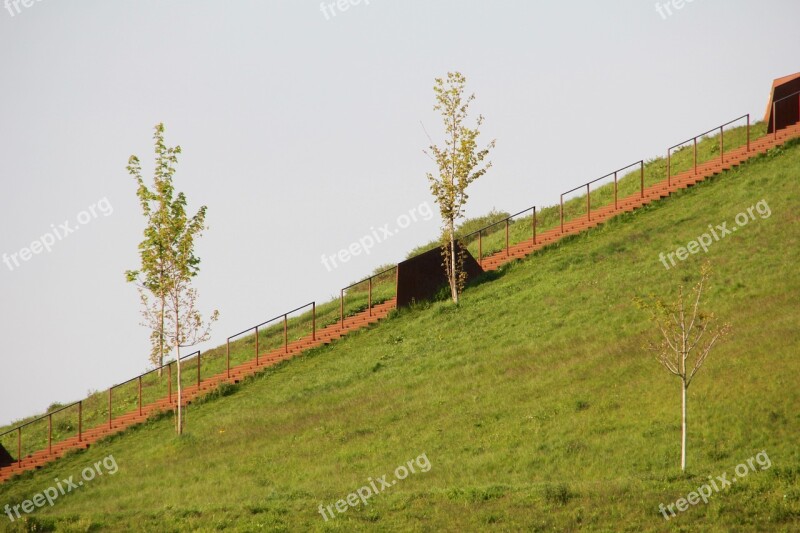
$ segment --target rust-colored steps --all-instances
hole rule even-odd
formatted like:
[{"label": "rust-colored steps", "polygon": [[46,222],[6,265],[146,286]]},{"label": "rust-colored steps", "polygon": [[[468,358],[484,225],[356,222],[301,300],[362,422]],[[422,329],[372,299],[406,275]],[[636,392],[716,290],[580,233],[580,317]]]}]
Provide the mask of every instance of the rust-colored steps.
[{"label": "rust-colored steps", "polygon": [[788,140],[800,136],[800,123],[778,132],[777,137],[773,135],[762,137],[750,143],[750,149],[744,146],[725,153],[724,160],[720,158],[698,165],[696,170],[693,168],[673,176],[625,198],[618,199],[616,209],[613,204],[592,209],[590,218],[585,215],[564,222],[563,231],[560,225],[556,227],[537,234],[535,245],[532,239],[511,246],[506,250],[502,250],[482,259],[480,263],[485,271],[495,270],[511,261],[522,258],[567,236],[577,234],[597,226],[618,215],[633,211],[660,199],[666,198],[679,190],[688,188],[715,175],[734,168],[746,161],[784,143]]},{"label": "rust-colored steps", "polygon": [[[367,310],[325,327],[313,334],[258,356],[249,361],[242,363],[189,387],[183,388],[181,401],[182,405],[187,405],[201,396],[210,392],[223,383],[236,383],[268,367],[289,359],[310,349],[328,344],[352,332],[376,323],[387,316],[396,306],[396,300],[392,298]],[[71,450],[86,449],[93,443],[105,437],[146,421],[152,415],[173,409],[177,402],[177,395],[174,391],[171,396],[142,406],[141,412],[137,409],[83,432],[80,441],[77,436],[55,443],[48,449],[40,450],[22,459],[13,465],[0,469],[0,483],[22,472],[38,469],[62,457]]]},{"label": "rust-colored steps", "polygon": [[[709,161],[650,186],[628,197],[618,199],[616,206],[608,205],[592,209],[590,216],[584,215],[556,227],[537,234],[535,243],[531,240],[520,242],[479,261],[484,270],[495,270],[509,262],[526,256],[567,236],[577,234],[597,226],[618,215],[633,211],[737,166],[743,162],[800,135],[800,123],[779,131],[777,136],[770,135],[751,141],[749,151],[744,147],[726,152],[723,159]],[[268,367],[289,359],[310,349],[328,344],[348,334],[380,321],[396,306],[396,300],[392,299],[326,327],[311,335],[263,354],[183,389],[181,403],[187,405],[224,383],[236,383]],[[177,397],[174,393],[170,397],[161,399],[112,420],[83,432],[80,442],[77,436],[52,444],[51,448],[37,451],[11,466],[0,469],[0,484],[19,473],[40,468],[60,458],[70,450],[85,449],[98,440],[145,421],[152,415],[175,408]]]}]

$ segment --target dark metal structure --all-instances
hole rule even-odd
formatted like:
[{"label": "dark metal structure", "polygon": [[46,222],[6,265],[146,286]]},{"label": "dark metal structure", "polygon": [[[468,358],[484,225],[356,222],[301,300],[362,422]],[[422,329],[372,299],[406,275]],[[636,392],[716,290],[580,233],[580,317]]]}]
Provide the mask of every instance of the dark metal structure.
[{"label": "dark metal structure", "polygon": [[0,443],[0,468],[10,466],[16,462],[15,460],[4,447]]},{"label": "dark metal structure", "polygon": [[[449,283],[443,267],[444,260],[441,248],[439,247],[402,262],[397,265],[397,307],[410,305],[413,301],[431,300],[442,287]],[[457,241],[456,246],[458,254],[462,249],[465,253],[464,270],[467,275],[467,282],[482,274],[483,270],[473,256]]]},{"label": "dark metal structure", "polygon": [[768,133],[773,133],[777,130],[783,129],[800,121],[800,72],[792,75],[787,76],[774,80],[769,101],[764,120],[768,125]]}]

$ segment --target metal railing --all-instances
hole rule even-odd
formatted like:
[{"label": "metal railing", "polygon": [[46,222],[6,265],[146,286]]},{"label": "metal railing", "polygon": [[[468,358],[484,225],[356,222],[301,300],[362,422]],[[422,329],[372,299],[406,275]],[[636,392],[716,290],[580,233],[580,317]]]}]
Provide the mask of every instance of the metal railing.
[{"label": "metal railing", "polygon": [[531,239],[533,244],[536,245],[536,232],[537,225],[536,206],[532,206],[523,210],[487,225],[464,236],[458,237],[459,242],[464,246],[467,244],[469,239],[475,235],[478,235],[478,262],[481,267],[483,266],[483,233],[487,230],[503,223],[505,227],[505,244],[504,248],[507,256],[510,255],[510,243],[509,236],[511,220],[530,211],[531,213]]},{"label": "metal railing", "polygon": [[17,434],[17,464],[21,466],[22,458],[22,430],[31,425],[46,419],[48,420],[48,453],[52,453],[52,429],[53,427],[52,416],[72,408],[78,406],[79,415],[78,436],[78,441],[81,442],[83,434],[82,429],[82,408],[83,400],[82,400],[59,408],[39,417],[33,419],[1,434],[0,438],[15,433]]},{"label": "metal railing", "polygon": [[[137,407],[139,415],[143,415],[143,378],[147,375],[167,369],[168,404],[172,404],[172,365],[176,363],[183,365],[188,359],[197,358],[197,383],[198,389],[202,381],[201,370],[201,352],[197,351],[167,363],[108,389],[108,428],[113,427],[113,412],[114,390],[137,381],[138,398]],[[259,365],[259,334],[265,325],[283,319],[283,342],[284,354],[289,352],[288,329],[288,316],[310,306],[312,317],[312,340],[317,341],[316,303],[312,302],[226,338],[226,376],[230,377],[231,363],[230,340],[253,331],[255,336],[255,352],[256,364]],[[53,427],[53,416],[72,408],[78,406],[78,442],[83,442],[84,404],[89,398],[59,408],[22,424],[0,434],[0,438],[17,433],[17,464],[22,465],[22,453],[23,429],[46,419],[48,423],[47,440],[47,450],[52,453]],[[561,233],[564,234],[564,196],[586,187],[587,193],[587,219],[591,220],[592,207],[591,200],[591,185],[609,177],[614,177],[614,208],[618,210],[618,175],[631,167],[640,166],[640,197],[644,198],[644,161],[641,160],[561,194],[560,211]],[[505,224],[505,254],[510,255],[509,229],[512,219],[531,211],[531,242],[537,245],[537,207],[533,206],[458,238],[463,242],[477,234],[479,253],[478,261],[482,266],[483,254],[483,232],[500,224]],[[667,155],[667,184],[671,185],[671,168],[672,150],[692,141],[694,147],[693,160],[694,173],[697,173],[697,139],[720,130],[720,159],[724,163],[724,128],[743,119],[747,118],[747,153],[751,147],[750,115],[747,114],[669,148]],[[373,309],[373,288],[374,280],[398,268],[394,266],[341,289],[339,327],[344,330],[345,309],[344,300],[346,291],[364,282],[368,283],[367,315],[372,317]],[[792,97],[798,96],[798,102],[800,106],[800,91],[773,102],[773,124],[777,124],[778,104]]]},{"label": "metal railing", "polygon": [[632,167],[639,165],[640,169],[641,197],[644,197],[644,160],[630,164],[565,192],[560,195],[560,223],[561,233],[564,233],[564,224],[565,220],[564,209],[564,196],[571,193],[579,190],[585,187],[586,191],[587,215],[587,220],[591,221],[591,185],[605,179],[609,178],[613,176],[614,180],[614,205],[615,211],[618,207],[618,175],[622,172]]},{"label": "metal railing", "polygon": [[771,124],[773,131],[774,138],[778,139],[777,138],[778,127],[777,114],[777,105],[783,101],[787,101],[791,98],[797,96],[798,100],[798,113],[800,113],[800,91],[796,92],[781,98],[773,102],[771,120],[772,118]]},{"label": "metal railing", "polygon": [[341,330],[344,330],[344,325],[345,313],[344,309],[345,291],[346,291],[364,283],[368,283],[368,301],[367,306],[368,316],[372,317],[373,303],[373,292],[374,280],[398,268],[396,264],[395,266],[389,268],[347,286],[340,290],[340,317],[339,321]]},{"label": "metal railing", "polygon": [[720,162],[724,164],[724,128],[743,119],[747,119],[747,153],[750,153],[750,138],[751,132],[750,114],[746,114],[707,131],[668,148],[667,153],[667,185],[671,186],[672,169],[671,167],[673,150],[685,145],[691,141],[693,144],[693,164],[694,174],[697,175],[698,163],[698,140],[709,134],[719,131]]},{"label": "metal railing", "polygon": [[[181,362],[192,358],[196,356],[197,362],[197,378],[196,385],[199,389],[201,382],[201,352],[198,350],[189,354],[179,358],[178,363],[182,366]],[[171,378],[170,381],[170,392],[168,400],[170,404],[172,403],[171,384]],[[141,394],[140,396],[139,407],[141,416]],[[170,373],[171,376],[171,370]]]},{"label": "metal railing", "polygon": [[254,332],[255,340],[255,357],[257,367],[260,363],[259,346],[259,328],[282,319],[283,323],[283,341],[284,353],[288,353],[289,349],[288,332],[288,316],[311,306],[312,320],[312,340],[316,340],[316,302],[311,302],[249,328],[227,338],[226,343],[226,372],[227,378],[230,378],[231,362],[231,357],[230,344],[232,339],[241,336],[250,332]]},{"label": "metal railing", "polygon": [[[58,408],[15,427],[5,432],[0,434],[0,439],[15,432],[17,433],[17,464],[21,466],[22,458],[22,429],[44,420],[48,420],[47,441],[47,451],[52,454],[53,416],[76,406],[78,407],[77,426],[78,424],[77,434],[78,442],[82,442],[84,434],[83,430],[84,420],[83,407],[88,398]],[[167,369],[168,377],[168,401],[172,404],[172,366],[176,361],[170,361],[164,365],[150,370],[126,381],[111,386],[107,392],[107,424],[110,429],[113,424],[113,408],[114,390],[137,381],[137,405],[138,413],[141,417],[143,410],[143,389],[142,382],[143,378],[151,374]],[[198,355],[198,376],[200,365],[199,360],[200,352],[198,351],[181,358],[183,360]]]}]

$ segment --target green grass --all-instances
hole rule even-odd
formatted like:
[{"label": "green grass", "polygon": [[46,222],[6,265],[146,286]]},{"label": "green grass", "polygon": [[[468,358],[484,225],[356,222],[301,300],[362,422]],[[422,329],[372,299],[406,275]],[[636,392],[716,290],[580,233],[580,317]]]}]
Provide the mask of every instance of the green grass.
[{"label": "green grass", "polygon": [[[506,245],[505,220],[510,213],[493,211],[486,215],[464,220],[456,233],[465,240],[471,255],[487,257],[504,249]],[[91,428],[107,422],[109,414],[108,391],[101,391],[87,396],[83,403],[83,428]],[[21,448],[23,457],[48,446],[49,419],[42,419],[24,428]],[[114,417],[135,411],[140,400],[137,381],[113,389],[111,410]],[[146,405],[167,396],[170,388],[169,368],[161,375],[150,373],[142,378],[142,403]],[[373,280],[372,304],[378,304],[395,296],[393,265],[383,265],[372,274],[383,273]],[[79,408],[75,406],[53,416],[53,442],[77,435]],[[350,287],[344,294],[344,316],[348,317],[367,309],[369,298],[368,284],[366,280]],[[201,354],[200,378],[205,379],[224,371],[227,366],[227,347],[223,345]],[[230,357],[232,367],[255,358],[256,339],[253,333],[246,333],[231,340]],[[287,318],[286,338],[290,342],[311,334],[313,314],[309,306]],[[274,321],[259,330],[259,353],[282,347],[285,341],[283,319]],[[509,246],[532,238],[532,216],[524,214],[509,221]],[[340,321],[342,311],[339,298],[316,306],[316,322],[319,329]],[[644,164],[644,187],[666,179],[666,158],[654,158]],[[719,157],[720,149],[719,135],[715,134],[698,140],[698,164]],[[641,186],[641,172],[636,168],[619,176],[618,197],[623,198],[637,192]],[[537,210],[537,229],[540,233],[560,225],[560,206],[550,206]],[[591,203],[594,209],[613,203],[613,183],[606,180],[592,186]],[[671,166],[673,175],[691,168],[694,159],[691,144],[673,152]],[[734,123],[724,136],[724,150],[729,151],[746,144],[747,128]],[[565,221],[586,214],[586,195],[579,195],[564,202]],[[190,386],[197,382],[197,359],[187,359],[183,364],[182,384]],[[16,433],[0,437],[0,444],[17,454],[17,437]],[[766,135],[766,123],[758,122],[752,126],[751,139]],[[438,242],[432,241],[412,250],[407,256],[412,257],[438,246]],[[0,428],[0,434],[39,417],[31,416]],[[470,235],[481,229],[482,241],[479,246],[478,235]],[[172,385],[173,392],[178,388],[173,376]]]},{"label": "green grass", "polygon": [[[457,234],[462,237],[472,255],[477,258],[479,254],[484,258],[506,249],[506,227],[505,220],[511,213],[493,211],[485,216],[467,220],[459,226]],[[643,172],[638,163],[634,163],[618,174],[617,197],[623,199],[640,191],[643,183],[645,188],[667,179],[667,157],[657,157],[643,162]],[[532,239],[533,233],[532,213],[530,209],[509,220],[508,237],[509,246]],[[614,203],[614,176],[610,175],[590,186],[590,202],[592,211]],[[564,197],[564,223],[587,214],[586,188],[582,187]],[[720,158],[720,137],[718,131],[697,140],[697,165]],[[538,235],[561,224],[561,205],[549,206],[537,206],[536,227]],[[693,145],[689,143],[672,151],[670,164],[672,176],[691,169],[694,163]],[[745,145],[747,141],[747,127],[740,121],[731,125],[725,130],[722,140],[726,153]],[[767,125],[761,121],[751,125],[750,136],[752,140],[766,135]],[[436,240],[413,249],[409,257],[438,246]],[[587,182],[595,178],[589,177]]]},{"label": "green grass", "polygon": [[[70,531],[319,530],[526,531],[797,531],[800,527],[800,391],[798,387],[800,260],[800,145],[795,143],[662,202],[619,218],[508,266],[464,291],[461,307],[438,301],[395,313],[386,322],[274,368],[188,410],[188,435],[176,439],[168,415],[0,487],[0,505],[15,504],[113,453],[120,472],[97,479],[34,515],[26,527]],[[716,269],[706,306],[734,326],[731,339],[716,349],[689,392],[689,472],[679,472],[680,386],[641,347],[657,335],[631,299],[638,294],[673,295],[679,283],[695,279],[705,258]],[[687,495],[711,476],[732,475],[735,467],[765,449],[772,468],[754,473],[666,523],[657,509]],[[769,202],[771,217],[757,220],[667,271],[657,256],[685,245],[713,225],[727,222],[762,199]],[[317,512],[318,504],[329,505],[401,465],[425,452],[431,471],[414,475],[326,523]],[[12,531],[24,528],[4,522]]]},{"label": "green grass", "polygon": [[[313,318],[315,313],[317,330],[341,321],[341,302],[337,299],[317,306],[314,313],[310,305],[286,317],[286,333],[282,316],[258,329],[259,353],[263,354],[282,347],[286,341],[291,342],[311,335],[313,328]],[[59,411],[52,416],[52,439],[54,443],[78,435],[79,411],[82,407],[83,430],[107,423],[109,414],[109,394],[107,390],[89,394],[84,400],[81,408],[76,405],[62,410],[60,404],[54,404],[47,411]],[[0,434],[7,432],[19,425],[34,421],[23,428],[21,447],[23,457],[47,447],[50,422],[47,418],[35,421],[40,415],[30,417],[0,428]],[[142,377],[142,404],[146,405],[166,397],[170,394],[170,376],[173,397],[177,392],[177,368],[172,364],[164,368],[161,376],[156,372],[151,372]],[[115,387],[112,392],[111,410],[113,417],[136,411],[139,403],[139,384],[137,380]],[[252,330],[230,340],[230,367],[255,359],[256,333]],[[201,354],[200,363],[200,379],[204,380],[225,371],[227,367],[227,346],[222,345]],[[369,302],[369,283],[365,281],[355,285],[344,293],[344,316],[348,317],[367,309]],[[394,270],[376,277],[373,281],[372,304],[377,305],[395,296]],[[186,387],[196,384],[198,376],[198,362],[196,358],[188,358],[182,362],[182,384]],[[16,458],[18,446],[18,435],[15,431],[0,437],[0,443]]]}]

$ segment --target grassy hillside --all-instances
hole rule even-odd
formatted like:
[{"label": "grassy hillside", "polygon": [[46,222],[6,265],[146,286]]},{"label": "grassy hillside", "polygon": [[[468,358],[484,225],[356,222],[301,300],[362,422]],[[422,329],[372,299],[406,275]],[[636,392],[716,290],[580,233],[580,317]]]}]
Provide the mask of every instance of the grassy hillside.
[{"label": "grassy hillside", "polygon": [[[9,530],[39,529],[128,531],[231,530],[442,530],[759,531],[800,529],[800,394],[798,390],[800,331],[798,260],[800,256],[800,146],[795,143],[723,176],[515,263],[466,291],[459,309],[443,301],[396,313],[388,322],[275,368],[188,411],[188,436],[175,439],[169,416],[150,423],[0,488],[0,505],[17,504],[112,454],[120,468],[116,474],[102,476],[36,513],[26,524],[0,519]],[[733,325],[734,335],[714,352],[689,393],[689,473],[679,474],[680,386],[640,347],[656,333],[630,300],[638,293],[673,294],[680,282],[693,280],[706,257],[716,269],[706,305]],[[754,221],[667,271],[658,259],[718,224],[734,225],[735,216],[764,199],[772,214]],[[764,450],[772,462],[667,522],[658,511],[717,476],[734,477],[734,468]],[[431,468],[411,475],[360,505],[325,521],[317,507],[331,505],[385,474],[391,483],[395,469],[424,454]]]},{"label": "grassy hillside", "polygon": [[[465,240],[471,254],[476,257],[480,252],[484,258],[504,249],[506,245],[505,224],[504,220],[510,213],[493,213],[470,220],[461,225],[457,234]],[[618,173],[618,198],[623,199],[640,191],[642,184],[646,188],[667,179],[667,158],[657,157],[643,162],[642,169],[637,162]],[[722,141],[718,133],[698,139],[697,152],[697,165],[719,158],[722,143],[726,154],[747,144],[747,126],[733,125],[724,132]],[[586,181],[601,179],[590,186],[590,202],[593,212],[599,208],[614,204],[614,175],[608,175],[603,179],[599,176],[587,176]],[[509,220],[509,245],[532,239],[532,211],[528,210]],[[582,187],[564,197],[564,222],[586,215],[587,210],[586,189]],[[555,228],[561,224],[561,205],[545,206],[538,205],[536,226],[539,233]],[[669,164],[673,176],[693,168],[694,156],[692,145],[688,144],[672,152]],[[751,140],[765,135],[767,127],[763,121],[752,125],[750,132]],[[433,241],[412,250],[409,257],[436,247],[439,242]],[[483,240],[480,250],[477,231],[482,228],[486,228],[479,232]],[[529,206],[514,206],[521,209]]]},{"label": "grassy hillside", "polygon": [[[498,222],[508,217],[509,213],[492,211],[486,215],[466,220],[458,227],[458,233],[465,241],[471,253],[477,257],[480,251],[485,258],[506,246],[505,222]],[[666,178],[666,158],[655,158],[644,163],[642,176],[637,164],[619,174],[619,197],[623,198],[639,191],[642,177],[645,188]],[[62,403],[54,403],[47,411],[53,413],[53,442],[77,435],[79,409],[77,405],[61,410]],[[108,394],[105,390],[90,394],[83,402],[83,427],[88,428],[104,424],[109,417]],[[133,381],[114,389],[111,411],[114,418],[136,410],[138,403],[138,383]],[[21,449],[24,456],[47,447],[49,427],[47,418],[25,426]],[[290,342],[312,334],[312,308],[308,305],[288,315],[286,336]],[[373,278],[373,303],[380,303],[395,295],[395,271],[392,264],[376,268],[375,274],[384,273]],[[144,405],[167,396],[169,389],[169,369],[165,369],[162,376],[152,373],[145,375],[142,382],[142,397]],[[231,364],[235,366],[254,358],[256,343],[254,334],[252,330],[230,340]],[[261,353],[280,347],[284,344],[284,328],[282,316],[260,328],[258,345]],[[344,315],[350,316],[366,309],[368,304],[368,283],[363,281],[351,286],[344,293]],[[226,368],[227,347],[223,345],[202,354],[200,377],[205,379],[221,372]],[[509,241],[511,245],[531,238],[531,210],[509,221]],[[591,203],[594,209],[614,203],[613,177],[609,177],[591,186]],[[321,328],[339,321],[342,311],[338,298],[316,306],[316,323]],[[720,137],[717,133],[698,140],[698,164],[720,157]],[[586,193],[582,188],[565,199],[564,209],[565,221],[586,214]],[[560,223],[560,206],[538,207],[537,226],[539,233],[555,227]],[[724,150],[728,152],[747,143],[747,128],[736,123],[724,133]],[[672,174],[690,169],[694,160],[691,144],[673,152],[671,163]],[[0,428],[0,444],[13,451],[17,448],[17,433],[1,434],[38,417],[32,416]],[[194,384],[197,376],[197,359],[189,358],[182,364],[184,371],[182,382],[187,386]],[[409,258],[440,245],[436,240],[411,250]],[[766,123],[760,122],[752,126],[751,139],[766,134]],[[479,229],[483,240],[480,250],[476,233]]]}]

